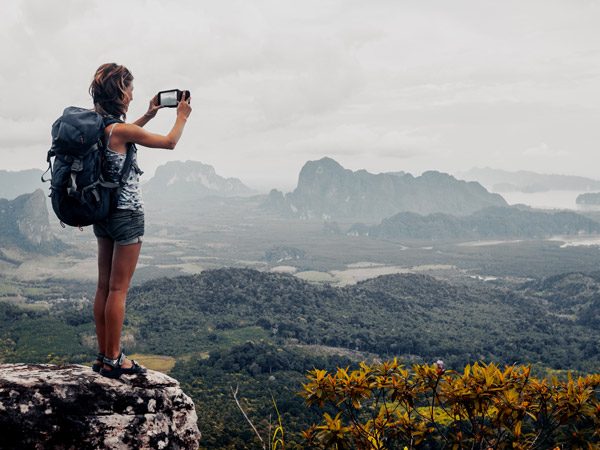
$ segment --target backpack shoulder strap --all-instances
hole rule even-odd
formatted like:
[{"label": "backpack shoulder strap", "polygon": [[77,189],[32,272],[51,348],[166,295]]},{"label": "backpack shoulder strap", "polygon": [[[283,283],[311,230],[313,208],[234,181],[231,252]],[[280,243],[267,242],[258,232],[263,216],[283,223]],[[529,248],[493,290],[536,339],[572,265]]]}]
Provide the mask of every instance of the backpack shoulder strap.
[{"label": "backpack shoulder strap", "polygon": [[104,124],[105,128],[106,127],[114,123],[124,123],[124,121],[114,116],[110,115],[103,115],[102,117]]},{"label": "backpack shoulder strap", "polygon": [[[126,158],[124,162],[123,167],[120,174],[119,183],[121,187],[125,184],[131,170],[133,161],[134,152],[136,151],[135,146],[131,143],[127,143],[127,151]],[[105,115],[107,116],[103,116],[104,126],[106,127],[115,124],[120,123],[125,123],[120,119],[110,115]],[[109,137],[109,141],[115,126],[115,125],[110,129]],[[108,140],[105,144],[105,149],[108,145]]]},{"label": "backpack shoulder strap", "polygon": [[115,124],[112,124],[109,134],[106,144],[107,149],[108,148],[110,143],[110,140],[112,136],[112,134],[117,124],[118,123],[113,123]]},{"label": "backpack shoulder strap", "polygon": [[121,173],[120,180],[119,178],[119,183],[122,187],[126,182],[133,165],[133,156],[136,150],[133,143],[127,143],[127,152],[126,156]]}]

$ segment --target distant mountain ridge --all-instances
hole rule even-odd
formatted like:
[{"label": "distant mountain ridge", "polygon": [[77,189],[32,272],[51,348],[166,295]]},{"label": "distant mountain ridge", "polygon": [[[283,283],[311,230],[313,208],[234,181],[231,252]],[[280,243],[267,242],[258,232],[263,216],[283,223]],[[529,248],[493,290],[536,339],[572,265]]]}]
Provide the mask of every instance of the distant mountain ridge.
[{"label": "distant mountain ridge", "polygon": [[591,234],[600,233],[600,223],[570,211],[551,212],[552,213],[521,208],[511,207],[506,208],[490,207],[476,212],[471,215],[460,217],[444,214],[420,215],[408,212],[400,213],[384,220],[379,225],[371,226],[356,224],[351,227],[347,234],[369,236],[374,238],[395,239],[470,239],[523,238],[545,238],[557,235],[570,235],[582,233]]},{"label": "distant mountain ridge", "polygon": [[507,206],[506,202],[500,195],[490,193],[478,183],[461,181],[448,174],[432,171],[428,171],[417,177],[407,173],[399,172],[373,174],[364,170],[352,171],[343,167],[333,159],[326,157],[316,161],[308,161],[300,171],[297,187],[293,192],[285,194],[277,190],[272,190],[264,206],[283,215],[305,219],[347,219],[377,221],[402,211],[408,211],[421,214],[442,213],[465,215],[489,206]]},{"label": "distant mountain ridge", "polygon": [[13,171],[0,170],[0,198],[12,200],[18,196],[26,193],[30,193],[35,189],[42,186],[41,177],[44,171],[37,169],[27,169],[29,170]]},{"label": "distant mountain ridge", "polygon": [[600,192],[597,192],[593,193],[586,193],[578,195],[576,199],[576,204],[581,205],[586,205],[590,206],[591,205],[595,206],[600,205]]},{"label": "distant mountain ridge", "polygon": [[45,194],[41,189],[37,189],[33,193],[20,195],[13,200],[0,199],[0,228],[2,232],[0,236],[0,248],[11,248],[15,247],[27,251],[35,251],[44,253],[58,251],[65,248],[65,244],[54,236],[51,232]]},{"label": "distant mountain ridge", "polygon": [[487,168],[473,168],[465,172],[460,172],[456,175],[466,180],[478,181],[489,189],[496,192],[522,192],[527,193],[544,192],[552,190],[568,190],[583,191],[600,190],[600,180],[577,176],[550,174],[542,174],[530,171],[516,171],[516,172]]},{"label": "distant mountain ridge", "polygon": [[255,191],[245,185],[238,178],[225,178],[217,174],[214,167],[197,161],[171,161],[157,168],[154,176],[142,186],[145,201],[161,201],[178,202],[210,196],[232,197],[237,196],[247,196],[255,194]]}]

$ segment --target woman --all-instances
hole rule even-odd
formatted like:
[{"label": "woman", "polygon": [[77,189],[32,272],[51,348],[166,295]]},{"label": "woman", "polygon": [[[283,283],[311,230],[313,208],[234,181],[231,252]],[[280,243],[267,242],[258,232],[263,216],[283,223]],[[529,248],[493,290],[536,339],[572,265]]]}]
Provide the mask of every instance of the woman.
[{"label": "woman", "polygon": [[126,295],[139,257],[144,231],[144,214],[139,182],[140,171],[137,165],[135,144],[153,148],[174,149],[181,136],[187,120],[191,112],[190,99],[185,97],[178,103],[175,124],[169,133],[162,135],[147,132],[142,127],[153,118],[161,107],[156,96],[151,100],[147,113],[133,123],[124,123],[129,105],[133,99],[133,77],[126,67],[112,63],[99,66],[89,90],[93,98],[95,110],[111,122],[118,121],[105,127],[106,156],[104,172],[109,181],[117,181],[124,164],[128,146],[132,146],[133,158],[131,170],[118,196],[116,209],[104,221],[94,224],[93,228],[98,244],[98,282],[94,305],[94,313],[99,350],[97,361],[92,368],[104,376],[117,379],[123,374],[145,373],[146,369],[124,355],[120,346],[120,337],[124,319]]}]

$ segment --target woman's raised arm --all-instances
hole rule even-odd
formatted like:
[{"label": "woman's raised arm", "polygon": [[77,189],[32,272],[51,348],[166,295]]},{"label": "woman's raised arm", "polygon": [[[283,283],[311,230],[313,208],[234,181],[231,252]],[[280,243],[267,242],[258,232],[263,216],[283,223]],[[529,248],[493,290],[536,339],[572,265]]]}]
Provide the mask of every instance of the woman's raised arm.
[{"label": "woman's raised arm", "polygon": [[140,126],[135,124],[124,124],[116,128],[112,138],[122,142],[132,142],[146,147],[155,148],[174,149],[180,138],[188,118],[191,113],[190,98],[183,97],[177,107],[177,115],[175,123],[170,132],[164,135],[148,132]]}]

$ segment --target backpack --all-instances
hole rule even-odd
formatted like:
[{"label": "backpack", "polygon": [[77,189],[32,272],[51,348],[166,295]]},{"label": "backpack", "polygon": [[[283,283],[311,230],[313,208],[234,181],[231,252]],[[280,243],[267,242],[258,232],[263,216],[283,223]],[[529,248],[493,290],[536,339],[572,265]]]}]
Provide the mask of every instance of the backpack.
[{"label": "backpack", "polygon": [[[90,225],[105,219],[116,206],[119,194],[129,174],[135,149],[132,144],[128,144],[126,157],[118,183],[104,181],[102,169],[106,150],[104,134],[105,127],[122,121],[112,116],[102,116],[95,111],[77,107],[67,107],[59,118],[52,124],[52,145],[47,154],[48,169],[42,176],[42,182],[51,181],[50,196],[53,210],[63,226],[67,225],[81,227]],[[44,176],[50,170],[51,178],[45,180]],[[54,156],[54,165],[50,160]]]}]

